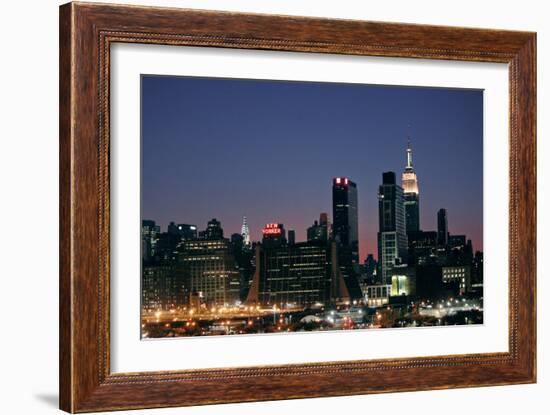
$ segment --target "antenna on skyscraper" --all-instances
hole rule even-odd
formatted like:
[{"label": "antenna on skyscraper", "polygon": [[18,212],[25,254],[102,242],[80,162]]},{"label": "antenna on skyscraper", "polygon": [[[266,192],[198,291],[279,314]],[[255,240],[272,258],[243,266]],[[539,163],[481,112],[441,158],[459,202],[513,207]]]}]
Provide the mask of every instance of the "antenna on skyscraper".
[{"label": "antenna on skyscraper", "polygon": [[407,156],[407,166],[405,166],[409,169],[412,169],[413,167],[412,156],[412,152],[410,134],[410,124],[408,125],[407,142],[407,150],[406,148]]}]

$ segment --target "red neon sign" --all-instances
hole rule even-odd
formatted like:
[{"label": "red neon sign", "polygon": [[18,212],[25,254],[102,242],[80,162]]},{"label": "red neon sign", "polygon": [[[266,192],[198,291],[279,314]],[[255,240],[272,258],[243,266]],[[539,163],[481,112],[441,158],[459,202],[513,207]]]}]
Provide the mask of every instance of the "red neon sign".
[{"label": "red neon sign", "polygon": [[281,227],[279,224],[275,223],[269,223],[271,224],[266,224],[262,231],[263,235],[280,235],[282,232]]},{"label": "red neon sign", "polygon": [[281,234],[281,230],[279,229],[271,229],[264,228],[262,232],[263,232],[264,235],[279,235]]}]

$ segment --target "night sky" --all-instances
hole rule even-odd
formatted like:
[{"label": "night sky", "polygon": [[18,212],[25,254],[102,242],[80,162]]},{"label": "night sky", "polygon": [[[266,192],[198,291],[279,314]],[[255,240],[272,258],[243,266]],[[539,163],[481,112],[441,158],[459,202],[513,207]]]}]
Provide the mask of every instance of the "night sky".
[{"label": "night sky", "polygon": [[325,83],[178,77],[142,76],[142,218],[155,220],[165,232],[169,222],[195,224],[203,230],[208,220],[214,217],[221,221],[225,236],[240,232],[243,215],[247,216],[252,240],[261,240],[261,229],[265,223],[278,222],[296,231],[296,241],[306,240],[306,228],[319,218],[320,212],[327,212],[332,222],[331,179],[338,176],[348,177],[357,183],[358,197],[360,252],[361,262],[369,252],[377,256],[378,205],[377,192],[384,171],[395,171],[399,181],[406,162],[407,135],[411,137],[414,165],[419,180],[421,230],[436,230],[436,213],[439,208],[447,208],[450,233],[465,234],[472,240],[475,250],[482,250],[482,182],[483,92],[478,90]]}]

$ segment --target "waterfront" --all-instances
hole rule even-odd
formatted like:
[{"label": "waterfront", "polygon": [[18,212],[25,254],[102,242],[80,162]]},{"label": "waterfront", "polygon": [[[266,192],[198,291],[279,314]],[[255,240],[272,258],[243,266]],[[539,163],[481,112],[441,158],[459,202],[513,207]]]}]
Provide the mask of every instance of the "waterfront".
[{"label": "waterfront", "polygon": [[433,303],[428,301],[419,303],[415,302],[405,305],[388,305],[374,308],[356,304],[343,304],[332,307],[326,307],[320,304],[316,307],[304,308],[297,307],[279,308],[275,307],[245,306],[224,307],[208,309],[188,309],[146,312],[142,317],[142,338],[149,338],[268,333],[343,330],[446,326],[470,324],[481,324],[483,320],[483,308],[481,299],[449,298]]}]

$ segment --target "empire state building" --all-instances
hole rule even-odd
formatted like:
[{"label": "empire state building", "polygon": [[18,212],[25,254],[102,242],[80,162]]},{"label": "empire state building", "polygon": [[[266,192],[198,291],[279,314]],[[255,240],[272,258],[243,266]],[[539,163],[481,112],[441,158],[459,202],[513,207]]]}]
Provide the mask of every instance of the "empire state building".
[{"label": "empire state building", "polygon": [[412,151],[410,143],[408,141],[407,150],[407,164],[402,176],[402,185],[404,192],[404,203],[406,219],[406,232],[420,231],[419,209],[419,192],[417,175],[413,168]]}]

